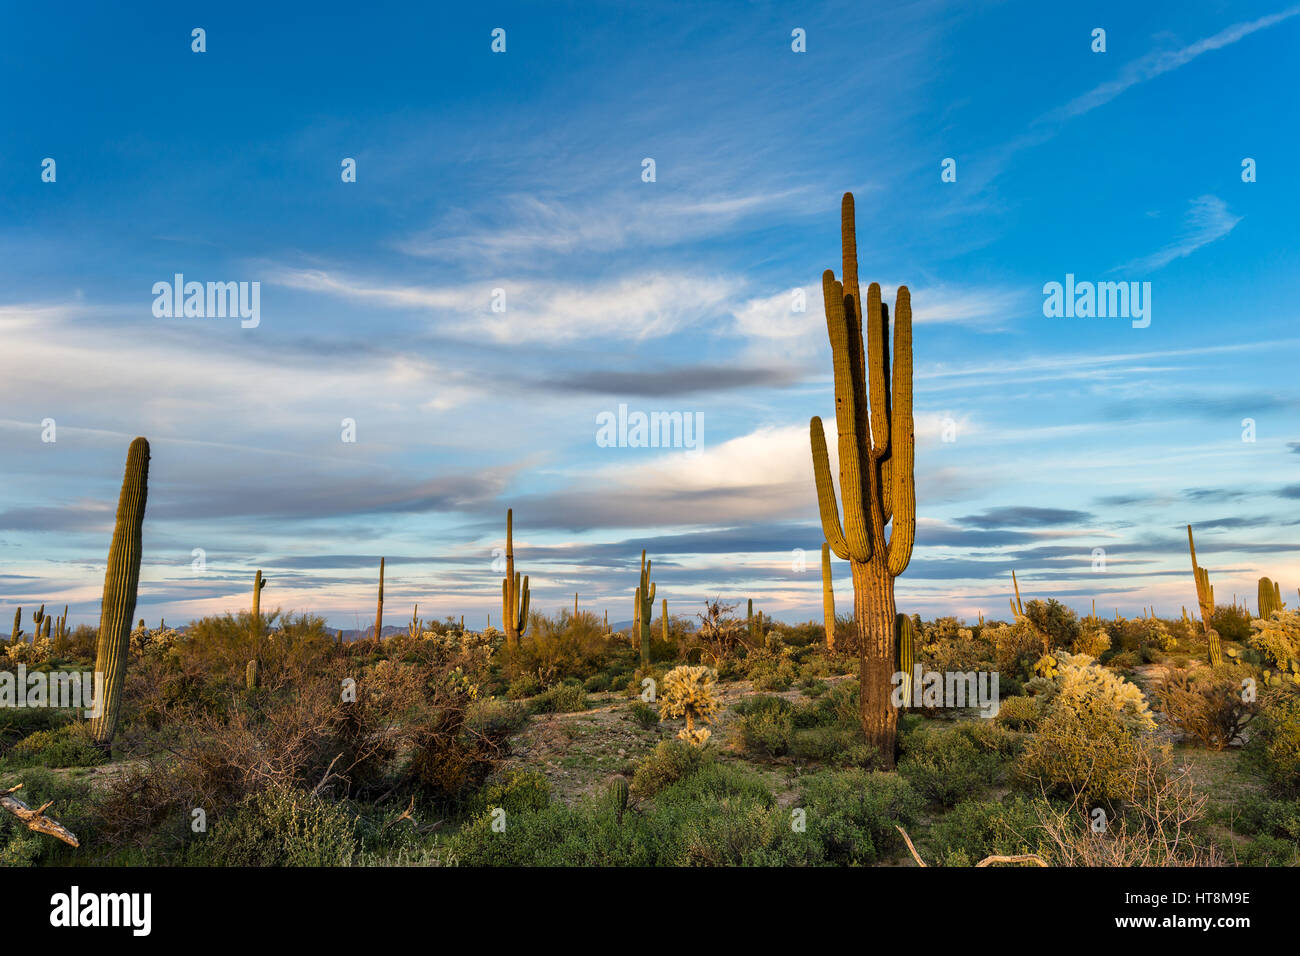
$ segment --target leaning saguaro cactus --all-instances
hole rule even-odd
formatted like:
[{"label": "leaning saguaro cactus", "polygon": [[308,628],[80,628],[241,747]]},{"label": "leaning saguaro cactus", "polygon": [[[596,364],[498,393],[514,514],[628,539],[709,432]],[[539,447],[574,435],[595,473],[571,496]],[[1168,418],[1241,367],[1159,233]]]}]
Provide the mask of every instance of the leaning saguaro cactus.
[{"label": "leaning saguaro cactus", "polygon": [[833,584],[829,544],[823,543],[822,548],[822,575],[824,624],[826,639],[826,646],[828,653],[834,653],[835,635],[835,610]]},{"label": "leaning saguaro cactus", "polygon": [[649,580],[653,563],[646,560],[646,551],[642,550],[639,584],[635,594],[634,634],[639,643],[642,667],[648,666],[651,662],[650,649],[650,622],[657,585]]},{"label": "leaning saguaro cactus", "polygon": [[507,647],[516,650],[527,627],[529,600],[529,576],[524,576],[521,582],[519,573],[515,571],[512,532],[512,509],[507,510],[506,574],[502,584],[503,602],[503,620]]},{"label": "leaning saguaro cactus", "polygon": [[1202,618],[1203,630],[1207,638],[1210,662],[1214,667],[1222,664],[1222,654],[1219,633],[1211,626],[1215,608],[1213,587],[1210,583],[1207,570],[1199,566],[1197,562],[1191,524],[1187,526],[1190,551],[1199,608]]},{"label": "leaning saguaro cactus", "polygon": [[96,672],[103,675],[103,699],[97,702],[97,715],[90,719],[91,738],[105,753],[109,752],[118,722],[131,628],[136,602],[142,551],[142,526],[146,503],[150,444],[144,437],[136,437],[129,448],[116,516],[115,527],[108,557],[96,654]]},{"label": "leaning saguaro cactus", "polygon": [[913,548],[916,524],[915,505],[911,307],[909,289],[901,285],[897,291],[891,376],[888,311],[876,282],[868,287],[865,308],[859,290],[853,196],[843,195],[841,222],[843,281],[836,281],[831,269],[822,276],[828,332],[833,355],[840,491],[845,523],[841,525],[821,418],[811,418],[810,435],[820,514],[826,541],[837,556],[850,562],[854,591],[854,616],[861,656],[861,720],[869,742],[879,750],[886,767],[892,768],[895,756],[898,714],[890,699],[895,665],[895,620],[894,579],[907,568]]}]

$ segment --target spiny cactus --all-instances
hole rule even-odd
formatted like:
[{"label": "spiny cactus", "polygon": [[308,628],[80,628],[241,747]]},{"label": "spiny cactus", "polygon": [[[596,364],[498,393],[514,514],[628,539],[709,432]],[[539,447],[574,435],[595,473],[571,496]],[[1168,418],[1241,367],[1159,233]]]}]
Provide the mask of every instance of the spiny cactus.
[{"label": "spiny cactus", "polygon": [[255,656],[261,653],[261,639],[262,621],[260,609],[261,592],[267,583],[260,569],[256,571],[253,586],[251,612],[252,644]]},{"label": "spiny cactus", "polygon": [[674,668],[665,675],[660,688],[659,711],[661,719],[685,718],[685,727],[677,736],[694,746],[702,745],[709,735],[708,729],[694,727],[695,720],[710,722],[720,706],[715,694],[717,672],[709,667],[683,665]]},{"label": "spiny cactus", "polygon": [[374,628],[374,638],[376,642],[380,642],[382,635],[383,601],[384,585],[385,558],[381,557],[379,573],[378,596],[376,618]]},{"label": "spiny cactus", "polygon": [[905,677],[903,685],[903,707],[912,707],[913,675],[915,663],[915,636],[913,622],[906,614],[898,613],[896,617],[896,625],[899,661],[898,669]]},{"label": "spiny cactus", "polygon": [[256,659],[250,659],[246,665],[245,674],[246,688],[251,691],[257,687],[258,679],[258,664]]},{"label": "spiny cactus", "polygon": [[1258,596],[1259,618],[1266,621],[1271,619],[1273,612],[1282,610],[1284,606],[1280,594],[1280,584],[1273,582],[1267,577],[1261,577],[1258,583]]},{"label": "spiny cactus", "polygon": [[1191,559],[1196,587],[1198,603],[1202,619],[1203,631],[1207,638],[1210,663],[1214,666],[1219,666],[1223,661],[1220,638],[1218,633],[1211,624],[1215,609],[1213,587],[1210,583],[1207,570],[1199,566],[1197,562],[1191,524],[1187,526]]},{"label": "spiny cactus", "polygon": [[33,612],[33,619],[34,625],[33,636],[33,640],[40,638],[42,634],[43,626],[46,620],[46,616],[44,610],[45,607],[43,603],[38,610]]},{"label": "spiny cactus", "polygon": [[11,635],[10,643],[16,645],[21,641],[23,630],[21,626],[21,621],[22,609],[20,605],[15,612]]},{"label": "spiny cactus", "polygon": [[828,269],[822,276],[828,332],[834,360],[834,391],[844,523],[842,527],[821,418],[810,420],[810,435],[820,514],[826,541],[837,556],[850,561],[855,593],[855,620],[861,652],[861,718],[868,742],[882,753],[886,770],[894,766],[898,713],[891,700],[896,653],[894,580],[910,563],[916,529],[911,314],[909,289],[901,285],[896,295],[892,373],[890,367],[889,314],[876,283],[869,285],[864,309],[859,288],[853,196],[846,192],[841,203],[842,283]]},{"label": "spiny cactus", "polygon": [[641,662],[643,668],[651,663],[650,646],[650,622],[657,585],[649,580],[653,562],[647,562],[645,549],[642,550],[639,583],[635,593],[634,636],[639,641]]},{"label": "spiny cactus", "polygon": [[57,640],[62,640],[68,637],[69,633],[67,625],[68,609],[68,605],[65,605],[65,609],[62,615],[56,619],[55,635]]},{"label": "spiny cactus", "polygon": [[52,620],[54,620],[48,616],[44,618],[43,627],[43,632],[41,636],[46,640],[50,640]]},{"label": "spiny cactus", "polygon": [[662,640],[666,645],[669,640],[670,632],[667,601],[666,598],[661,601],[661,622]]},{"label": "spiny cactus", "polygon": [[[423,625],[421,620],[418,616],[418,602],[414,607],[411,621],[408,625],[408,635],[413,639],[419,638],[423,632]],[[463,618],[461,630],[463,631]]]},{"label": "spiny cactus", "polygon": [[826,640],[826,646],[828,653],[834,653],[835,637],[835,608],[830,549],[828,544],[822,543],[822,574],[824,625]]},{"label": "spiny cactus", "polygon": [[502,583],[503,605],[503,621],[508,649],[517,649],[520,643],[520,639],[526,631],[528,620],[529,594],[529,578],[525,575],[521,581],[519,573],[515,571],[512,532],[512,509],[507,510],[506,575]]},{"label": "spiny cactus", "polygon": [[96,654],[96,672],[103,675],[103,700],[98,702],[98,715],[90,719],[91,738],[107,754],[118,724],[131,628],[136,602],[142,551],[142,525],[145,512],[150,451],[148,440],[137,436],[129,448],[107,565]]},{"label": "spiny cactus", "polygon": [[612,781],[609,788],[610,797],[616,809],[617,819],[620,824],[628,805],[629,797],[629,787],[627,779],[620,775]]},{"label": "spiny cactus", "polygon": [[577,619],[579,611],[579,594],[575,591],[573,614],[573,620]]}]

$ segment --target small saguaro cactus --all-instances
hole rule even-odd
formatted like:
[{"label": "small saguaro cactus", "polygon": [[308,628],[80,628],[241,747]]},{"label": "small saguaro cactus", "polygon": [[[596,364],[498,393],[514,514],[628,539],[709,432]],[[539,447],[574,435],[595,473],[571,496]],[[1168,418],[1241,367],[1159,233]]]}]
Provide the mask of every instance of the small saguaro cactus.
[{"label": "small saguaro cactus", "polygon": [[889,313],[876,282],[869,285],[864,304],[859,286],[853,195],[846,192],[841,205],[842,283],[828,269],[823,275],[823,294],[834,367],[834,390],[839,459],[839,482],[844,514],[843,526],[830,469],[825,434],[820,417],[810,419],[810,438],[820,516],[826,541],[837,556],[850,562],[854,591],[854,618],[860,652],[860,714],[867,741],[883,755],[883,769],[893,769],[897,740],[897,710],[891,701],[896,654],[894,581],[909,565],[916,530],[911,307],[908,287],[898,287],[893,327],[894,343],[891,374]]},{"label": "small saguaro cactus", "polygon": [[519,573],[515,571],[513,541],[512,509],[507,510],[506,574],[502,584],[503,606],[503,619],[507,648],[517,649],[526,630],[528,621],[529,593],[529,577],[524,575],[521,582]]},{"label": "small saguaro cactus", "polygon": [[645,549],[641,556],[640,582],[635,594],[635,606],[634,625],[635,637],[639,642],[642,667],[648,666],[651,662],[650,647],[650,622],[657,585],[649,580],[653,562],[647,562]]},{"label": "small saguaro cactus", "polygon": [[43,603],[38,610],[33,612],[33,620],[34,624],[33,637],[33,641],[40,638],[42,635],[43,626],[46,620],[46,615],[44,609],[45,607]]},{"label": "small saguaro cactus", "polygon": [[664,598],[661,605],[661,621],[662,641],[666,644],[668,643],[670,634],[667,600]]},{"label": "small saguaro cactus", "polygon": [[144,437],[136,437],[129,448],[107,564],[96,653],[96,672],[103,675],[103,700],[99,703],[97,715],[90,719],[91,738],[105,753],[109,752],[119,719],[122,690],[129,650],[129,641],[137,596],[142,550],[142,527],[146,504],[150,444]]},{"label": "small saguaro cactus", "polygon": [[1267,577],[1261,577],[1258,583],[1258,596],[1259,618],[1266,621],[1271,620],[1273,613],[1282,610],[1284,606],[1281,600],[1280,583],[1273,582]]},{"label": "small saguaro cactus", "polygon": [[580,595],[575,591],[573,614],[573,619],[576,620],[578,616],[579,611],[578,610],[579,604],[578,600]]},{"label": "small saguaro cactus", "polygon": [[903,706],[910,708],[913,704],[912,698],[913,686],[913,672],[915,664],[915,635],[912,619],[900,612],[896,617],[896,622],[899,663],[898,669],[905,677],[902,685],[903,693]]},{"label": "small saguaro cactus", "polygon": [[374,638],[377,643],[381,640],[382,634],[383,602],[385,560],[382,556],[379,571],[378,598],[377,609],[374,630]]},{"label": "small saguaro cactus", "polygon": [[258,679],[258,665],[256,659],[251,659],[246,663],[245,676],[246,688],[251,691],[257,687]]},{"label": "small saguaro cactus", "polygon": [[[422,621],[418,618],[418,604],[414,604],[411,622],[408,625],[408,635],[413,639],[419,638],[423,631]],[[463,618],[461,631],[463,631]]]},{"label": "small saguaro cactus", "polygon": [[627,779],[622,776],[617,776],[611,783],[609,789],[610,796],[617,813],[617,819],[620,825],[628,805],[629,797],[629,787]]},{"label": "small saguaro cactus", "polygon": [[21,624],[22,609],[20,605],[15,612],[11,635],[10,643],[16,645],[20,642],[23,632]]},{"label": "small saguaro cactus", "polygon": [[51,633],[52,618],[48,616],[44,618],[43,627],[43,631],[41,635],[44,639],[49,640]]},{"label": "small saguaro cactus", "polygon": [[822,543],[822,576],[824,625],[826,640],[826,646],[828,653],[834,653],[835,637],[835,608],[830,549],[828,544]]},{"label": "small saguaro cactus", "polygon": [[1212,619],[1215,611],[1214,590],[1209,580],[1207,570],[1199,566],[1197,562],[1191,524],[1187,526],[1191,559],[1196,587],[1198,603],[1202,619],[1203,631],[1207,638],[1210,664],[1217,667],[1223,662],[1220,638],[1218,632],[1212,626]]}]

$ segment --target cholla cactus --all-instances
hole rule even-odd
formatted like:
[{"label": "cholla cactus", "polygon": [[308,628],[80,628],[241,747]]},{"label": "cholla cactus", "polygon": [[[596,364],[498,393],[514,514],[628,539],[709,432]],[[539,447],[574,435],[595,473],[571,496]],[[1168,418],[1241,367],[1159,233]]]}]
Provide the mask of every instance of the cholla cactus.
[{"label": "cholla cactus", "polygon": [[1085,626],[1073,643],[1072,647],[1073,653],[1084,654],[1096,658],[1111,647],[1111,640],[1105,628],[1100,626],[1092,627]]},{"label": "cholla cactus", "polygon": [[714,694],[718,672],[708,667],[683,665],[670,670],[664,677],[659,689],[659,711],[661,719],[685,718],[686,726],[677,736],[695,746],[702,745],[709,735],[707,730],[694,728],[694,721],[710,722],[720,706]]},{"label": "cholla cactus", "polygon": [[1098,706],[1115,712],[1126,727],[1134,731],[1148,731],[1156,728],[1147,703],[1138,687],[1100,665],[1089,655],[1058,652],[1041,660],[1036,668],[1040,675],[1029,682],[1027,689],[1041,701],[1045,713],[1054,708],[1064,707],[1078,711],[1088,706]]},{"label": "cholla cactus", "polygon": [[1250,645],[1262,653],[1268,665],[1285,671],[1293,660],[1300,658],[1300,610],[1274,610],[1269,620],[1257,619],[1251,622],[1253,633],[1249,640]]}]

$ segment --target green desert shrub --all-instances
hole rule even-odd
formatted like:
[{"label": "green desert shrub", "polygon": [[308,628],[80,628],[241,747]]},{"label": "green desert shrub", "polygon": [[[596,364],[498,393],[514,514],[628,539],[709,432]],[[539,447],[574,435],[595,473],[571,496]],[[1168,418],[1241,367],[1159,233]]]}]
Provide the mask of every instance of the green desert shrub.
[{"label": "green desert shrub", "polygon": [[631,789],[638,797],[648,797],[699,771],[709,761],[703,750],[676,739],[661,742],[636,764]]},{"label": "green desert shrub", "polygon": [[645,702],[638,700],[632,703],[629,708],[629,714],[631,718],[641,729],[648,730],[653,729],[660,724],[660,716],[657,708]]},{"label": "green desert shrub", "polygon": [[[972,793],[997,782],[1005,775],[1006,769],[1000,741],[987,736],[982,729],[966,729],[965,724],[948,728],[926,723],[900,737],[901,758],[898,763],[898,772],[910,782],[917,792],[929,801],[950,807]],[[988,730],[1000,731],[995,725],[989,725]]]},{"label": "green desert shrub", "polygon": [[1289,688],[1270,689],[1261,695],[1257,731],[1251,742],[1251,750],[1256,757],[1267,779],[1276,793],[1290,797],[1300,797],[1300,691]]},{"label": "green desert shrub", "polygon": [[501,807],[511,817],[517,814],[545,809],[550,801],[550,787],[544,775],[534,771],[527,772],[515,770],[498,779],[488,781],[469,803],[467,815],[476,816]]},{"label": "green desert shrub", "polygon": [[17,743],[7,754],[6,763],[10,766],[42,766],[52,768],[65,768],[91,766],[105,762],[106,757],[91,739],[86,725],[81,723],[63,725],[54,729],[36,731]]},{"label": "green desert shrub", "polygon": [[1014,731],[1023,731],[1032,730],[1037,723],[1040,715],[1038,702],[1033,697],[1025,696],[1013,696],[1000,700],[998,713],[995,718],[998,724]]},{"label": "green desert shrub", "polygon": [[1039,800],[1018,796],[1012,796],[1001,802],[978,799],[961,801],[935,823],[931,830],[931,840],[937,851],[937,864],[944,866],[972,866],[991,855],[1017,855],[1042,852],[1040,832],[1037,827],[1039,816],[1035,807]]},{"label": "green desert shrub", "polygon": [[520,732],[528,723],[528,712],[524,705],[516,701],[493,698],[486,698],[475,701],[469,705],[466,718],[466,726],[472,732],[496,739],[501,739]]},{"label": "green desert shrub", "polygon": [[345,866],[351,863],[359,847],[355,817],[341,805],[323,800],[302,789],[274,787],[253,794],[215,822],[207,834],[200,835],[190,844],[190,863],[207,866]]},{"label": "green desert shrub", "polygon": [[776,696],[762,696],[747,699],[735,709],[740,715],[737,721],[737,728],[742,745],[748,752],[769,757],[782,756],[789,751],[794,732],[795,706],[790,702]]},{"label": "green desert shrub", "polygon": [[551,686],[530,701],[530,709],[535,713],[569,713],[587,710],[586,694],[581,685],[564,683]]},{"label": "green desert shrub", "polygon": [[919,818],[924,801],[907,780],[895,774],[854,769],[822,772],[805,776],[801,783],[800,808],[805,811],[807,835],[820,846],[821,855],[827,863],[868,865],[878,862],[902,846],[902,839],[895,826],[912,826]]}]

